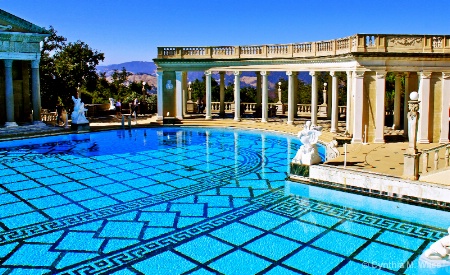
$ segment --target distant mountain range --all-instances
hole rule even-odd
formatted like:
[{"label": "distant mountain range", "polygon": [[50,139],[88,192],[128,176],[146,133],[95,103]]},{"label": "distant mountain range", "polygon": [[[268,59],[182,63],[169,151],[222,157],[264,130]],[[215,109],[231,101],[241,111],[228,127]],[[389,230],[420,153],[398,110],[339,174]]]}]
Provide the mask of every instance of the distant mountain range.
[{"label": "distant mountain range", "polygon": [[[154,62],[140,61],[132,61],[123,63],[103,66],[97,66],[97,71],[101,73],[105,72],[108,77],[116,70],[121,71],[123,67],[129,72],[133,73],[133,76],[129,76],[129,81],[144,81],[156,87],[156,66]],[[242,72],[241,77],[241,86],[256,86],[256,76],[254,72]],[[270,73],[268,77],[269,89],[274,89],[279,79],[287,79],[287,76],[285,72],[274,72],[276,71]],[[188,74],[188,81],[194,81],[197,79],[201,80],[205,72],[199,71],[190,71]],[[232,72],[227,72],[224,79],[225,85],[227,85],[234,82],[234,76]],[[312,82],[308,72],[300,72],[299,78],[307,83]],[[220,78],[219,74],[213,73],[212,76],[218,83]]]}]

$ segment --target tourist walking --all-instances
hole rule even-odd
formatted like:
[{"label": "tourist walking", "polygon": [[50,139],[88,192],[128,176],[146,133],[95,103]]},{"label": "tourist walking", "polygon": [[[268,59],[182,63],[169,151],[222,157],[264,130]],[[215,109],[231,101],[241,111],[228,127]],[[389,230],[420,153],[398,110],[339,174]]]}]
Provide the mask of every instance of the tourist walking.
[{"label": "tourist walking", "polygon": [[116,117],[118,117],[122,115],[121,110],[122,112],[121,106],[121,102],[119,98],[115,104],[116,110]]}]

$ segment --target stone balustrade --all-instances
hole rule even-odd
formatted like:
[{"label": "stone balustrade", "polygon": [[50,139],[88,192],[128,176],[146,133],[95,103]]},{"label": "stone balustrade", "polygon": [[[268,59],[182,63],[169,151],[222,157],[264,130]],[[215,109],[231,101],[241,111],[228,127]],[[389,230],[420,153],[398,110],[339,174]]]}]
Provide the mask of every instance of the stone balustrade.
[{"label": "stone balustrade", "polygon": [[[297,104],[297,116],[305,116],[309,117],[311,114],[311,104]],[[252,114],[256,112],[256,103],[241,102],[241,112],[244,114]],[[233,113],[235,109],[235,102],[224,102],[224,109],[225,113]],[[211,102],[211,113],[216,114],[220,112],[220,102]],[[189,114],[191,112],[196,113],[197,111],[197,104],[194,102],[187,102],[187,108]],[[346,116],[346,106],[339,106],[338,108],[339,116]],[[277,109],[277,103],[268,103],[268,110],[273,108]]]},{"label": "stone balustrade", "polygon": [[[422,150],[421,159],[422,157],[421,168],[421,175],[424,175],[431,172],[435,172],[441,169],[443,169],[449,167],[450,143],[448,144],[444,144],[439,146],[424,150]],[[440,168],[439,160],[443,155],[444,157],[444,163]],[[430,171],[429,168],[430,162],[432,162],[432,165]],[[432,161],[429,160],[431,159]]]},{"label": "stone balustrade", "polygon": [[158,59],[194,59],[196,58],[209,59],[256,58],[289,57],[295,58],[310,57],[320,57],[356,53],[384,52],[397,53],[450,53],[450,37],[442,35],[406,35],[384,34],[356,34],[352,36],[331,40],[301,43],[262,45],[232,46],[176,47],[158,47]]}]

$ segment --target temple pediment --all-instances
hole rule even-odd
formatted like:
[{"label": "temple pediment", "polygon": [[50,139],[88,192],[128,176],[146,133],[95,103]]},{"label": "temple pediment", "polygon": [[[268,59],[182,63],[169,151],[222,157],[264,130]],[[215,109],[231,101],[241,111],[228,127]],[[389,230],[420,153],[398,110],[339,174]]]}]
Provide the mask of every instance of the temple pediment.
[{"label": "temple pediment", "polygon": [[46,34],[50,33],[45,29],[36,25],[16,16],[5,11],[0,9],[0,33],[10,32],[17,33],[27,33]]}]

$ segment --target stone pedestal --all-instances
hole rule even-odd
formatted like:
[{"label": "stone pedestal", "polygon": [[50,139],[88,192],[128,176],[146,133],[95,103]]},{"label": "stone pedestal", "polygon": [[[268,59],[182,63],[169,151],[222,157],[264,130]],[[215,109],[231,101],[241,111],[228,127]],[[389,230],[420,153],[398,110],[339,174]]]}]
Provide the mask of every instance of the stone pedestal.
[{"label": "stone pedestal", "polygon": [[81,124],[72,123],[71,125],[71,129],[72,131],[83,132],[89,131],[90,129],[89,123],[79,123]]},{"label": "stone pedestal", "polygon": [[421,153],[405,153],[404,156],[404,167],[403,178],[411,180],[418,180],[419,176],[418,172],[419,170],[419,160]]}]

